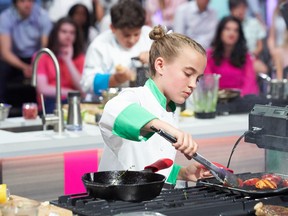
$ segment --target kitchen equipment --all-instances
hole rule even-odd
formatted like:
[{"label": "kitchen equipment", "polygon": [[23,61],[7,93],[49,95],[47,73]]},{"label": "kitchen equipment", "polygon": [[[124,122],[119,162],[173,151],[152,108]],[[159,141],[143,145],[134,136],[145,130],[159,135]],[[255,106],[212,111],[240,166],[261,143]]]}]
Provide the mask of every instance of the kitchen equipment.
[{"label": "kitchen equipment", "polygon": [[81,95],[79,91],[71,91],[73,92],[68,92],[68,116],[66,128],[67,130],[76,131],[82,130],[82,121],[80,105]]},{"label": "kitchen equipment", "polygon": [[222,89],[218,91],[218,100],[223,102],[224,101],[228,101],[232,99],[234,99],[238,97],[240,97],[240,90],[238,89]]},{"label": "kitchen equipment", "polygon": [[288,197],[287,193],[271,195],[267,194],[262,197],[253,198],[253,197],[243,195],[240,193],[236,193],[230,190],[225,190],[215,186],[200,186],[165,190],[162,190],[160,194],[155,198],[147,201],[139,202],[112,201],[95,198],[85,194],[76,194],[59,196],[58,199],[52,200],[51,203],[58,206],[69,209],[76,215],[83,216],[89,216],[93,215],[104,216],[114,216],[118,214],[127,215],[124,213],[133,213],[141,211],[150,212],[157,212],[169,216],[189,216],[193,215],[202,216],[251,216],[255,215],[254,207],[256,203],[261,202],[265,204],[271,204],[275,205],[288,206]]},{"label": "kitchen equipment", "polygon": [[[216,178],[218,180],[222,183],[229,186],[238,187],[239,185],[239,180],[237,176],[227,170],[217,166],[212,163],[198,153],[194,153],[193,158],[195,160],[203,165],[208,169],[210,170],[210,171]],[[163,137],[167,140],[172,143],[176,143],[177,141],[177,139],[171,135],[161,129],[156,129],[155,127],[151,126],[151,129]]]},{"label": "kitchen equipment", "polygon": [[220,75],[216,74],[204,74],[199,81],[196,88],[194,90],[192,95],[193,101],[193,105],[196,119],[197,118],[205,119],[208,118],[215,118],[216,114],[216,108],[217,104],[218,96],[219,81]]},{"label": "kitchen equipment", "polygon": [[[239,193],[243,195],[253,197],[257,197],[265,195],[271,195],[284,194],[288,192],[288,187],[283,186],[282,187],[280,183],[276,189],[258,189],[252,186],[235,187],[231,187],[220,184],[219,183],[216,178],[209,178],[205,179],[202,179],[198,180],[197,185],[204,185],[212,187],[217,187],[221,189],[231,191],[234,193]],[[257,178],[261,179],[261,175],[262,176],[266,174],[274,174],[281,177],[283,179],[288,179],[288,175],[262,172],[258,173],[252,173],[236,174],[238,178],[242,179],[244,181],[253,178]]]},{"label": "kitchen equipment", "polygon": [[139,57],[132,57],[131,60],[133,68],[135,71],[136,75],[136,79],[134,81],[130,81],[130,87],[133,87],[144,86],[145,82],[146,82],[150,75],[149,74],[149,69],[147,65],[141,63]]},{"label": "kitchen equipment", "polygon": [[256,104],[253,108],[249,114],[249,129],[244,138],[245,142],[254,143],[261,148],[277,150],[282,151],[288,151],[288,123],[287,119],[288,113],[288,107],[281,107],[266,105],[260,105]]},{"label": "kitchen equipment", "polygon": [[[163,186],[166,179],[165,175],[158,174],[153,172],[170,167],[173,163],[173,161],[169,159],[160,159],[154,163],[144,168],[144,171],[131,171],[127,170],[117,171],[106,171],[91,173],[87,173],[83,175],[82,180],[90,196],[100,198],[111,200],[120,200],[137,202],[140,201],[153,199],[155,197],[161,192]],[[148,173],[147,170],[153,171]]]},{"label": "kitchen equipment", "polygon": [[12,106],[10,104],[0,103],[0,121],[3,121],[8,117],[9,113],[10,110]]}]

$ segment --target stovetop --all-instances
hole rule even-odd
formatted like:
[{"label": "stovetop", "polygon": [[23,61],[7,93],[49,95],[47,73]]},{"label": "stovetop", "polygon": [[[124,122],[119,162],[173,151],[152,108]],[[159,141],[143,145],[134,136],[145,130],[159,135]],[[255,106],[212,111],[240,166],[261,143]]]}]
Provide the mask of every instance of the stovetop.
[{"label": "stovetop", "polygon": [[253,209],[256,203],[261,202],[265,204],[275,205],[288,206],[288,195],[281,195],[257,198],[247,197],[243,195],[227,191],[222,191],[216,188],[201,186],[194,186],[196,187],[191,187],[179,189],[162,190],[159,196],[149,201],[137,202],[111,201],[103,200],[91,197],[87,194],[81,194],[65,195],[61,196],[56,200],[51,201],[52,204],[71,210],[75,214],[82,216],[107,216],[116,215],[121,213],[124,215],[131,212],[138,212],[142,211],[151,212],[157,212],[169,216],[183,216],[200,215],[211,216],[216,215],[227,216],[254,215],[254,211]]}]

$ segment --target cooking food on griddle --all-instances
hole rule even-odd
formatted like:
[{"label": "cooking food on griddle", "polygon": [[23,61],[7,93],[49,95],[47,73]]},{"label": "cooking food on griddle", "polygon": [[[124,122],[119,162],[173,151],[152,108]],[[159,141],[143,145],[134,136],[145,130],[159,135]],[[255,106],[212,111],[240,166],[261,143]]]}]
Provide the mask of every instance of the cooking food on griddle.
[{"label": "cooking food on griddle", "polygon": [[288,179],[284,179],[279,175],[274,174],[270,173],[266,173],[268,174],[264,174],[260,177],[259,178],[254,176],[255,177],[244,180],[243,178],[243,187],[253,189],[257,189],[264,190],[271,189],[273,190],[279,188],[283,188],[288,187]]},{"label": "cooking food on griddle", "polygon": [[255,185],[256,188],[261,189],[275,189],[277,188],[277,184],[274,181],[266,179],[262,179],[258,181],[257,181]]},{"label": "cooking food on griddle", "polygon": [[288,215],[288,208],[282,206],[270,205],[264,205],[261,201],[254,206],[255,214],[255,215],[260,216],[283,216]]}]

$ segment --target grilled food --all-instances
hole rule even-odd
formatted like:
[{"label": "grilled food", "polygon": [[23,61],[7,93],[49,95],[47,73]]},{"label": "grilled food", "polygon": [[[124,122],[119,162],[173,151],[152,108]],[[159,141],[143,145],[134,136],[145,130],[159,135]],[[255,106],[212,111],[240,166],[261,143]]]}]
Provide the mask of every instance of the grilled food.
[{"label": "grilled food", "polygon": [[256,188],[261,189],[275,189],[277,188],[277,184],[273,181],[266,179],[262,179],[258,181],[257,181],[255,185]]},{"label": "grilled food", "polygon": [[264,205],[261,201],[254,206],[255,214],[255,215],[260,216],[287,216],[288,214],[288,208],[282,206],[270,205]]}]

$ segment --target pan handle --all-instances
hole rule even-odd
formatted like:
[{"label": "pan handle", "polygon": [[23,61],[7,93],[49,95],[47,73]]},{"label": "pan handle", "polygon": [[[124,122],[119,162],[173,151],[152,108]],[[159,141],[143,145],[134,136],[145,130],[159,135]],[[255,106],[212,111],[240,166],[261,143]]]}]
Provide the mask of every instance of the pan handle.
[{"label": "pan handle", "polygon": [[154,172],[168,168],[173,164],[173,161],[172,160],[168,158],[163,158],[165,159],[160,159],[155,162],[152,164],[145,167],[144,170],[146,170]]}]

